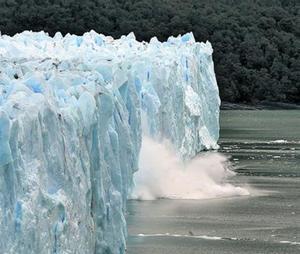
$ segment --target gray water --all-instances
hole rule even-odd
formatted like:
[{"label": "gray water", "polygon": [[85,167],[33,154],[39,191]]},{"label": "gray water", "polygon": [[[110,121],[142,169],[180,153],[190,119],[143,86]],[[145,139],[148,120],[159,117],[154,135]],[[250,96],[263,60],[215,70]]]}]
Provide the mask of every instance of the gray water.
[{"label": "gray water", "polygon": [[250,189],[251,195],[246,196],[206,200],[170,200],[164,199],[152,201],[130,201],[128,205],[127,221],[128,225],[128,254],[167,254],[224,253],[239,254],[246,253],[265,254],[300,253],[300,111],[225,111],[221,112],[220,152],[228,156],[237,174],[229,181],[235,185]]}]

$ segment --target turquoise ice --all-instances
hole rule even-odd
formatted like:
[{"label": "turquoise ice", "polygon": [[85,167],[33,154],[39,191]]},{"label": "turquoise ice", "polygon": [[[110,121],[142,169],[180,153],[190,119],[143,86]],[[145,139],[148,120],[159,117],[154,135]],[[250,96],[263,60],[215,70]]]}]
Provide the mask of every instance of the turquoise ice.
[{"label": "turquoise ice", "polygon": [[202,43],[195,42],[192,33],[176,37],[170,37],[165,43],[153,38],[150,43],[138,42],[133,33],[115,40],[92,31],[81,36],[69,35],[63,36],[58,32],[53,38],[43,32],[35,33],[27,31],[12,37],[1,35],[0,40],[0,253],[114,253],[125,253],[126,225],[125,217],[126,201],[133,186],[133,173],[137,171],[142,134],[148,135],[157,141],[168,139],[184,159],[189,159],[202,150],[216,148],[219,132],[219,108],[220,102],[212,58],[212,48],[210,42]]}]

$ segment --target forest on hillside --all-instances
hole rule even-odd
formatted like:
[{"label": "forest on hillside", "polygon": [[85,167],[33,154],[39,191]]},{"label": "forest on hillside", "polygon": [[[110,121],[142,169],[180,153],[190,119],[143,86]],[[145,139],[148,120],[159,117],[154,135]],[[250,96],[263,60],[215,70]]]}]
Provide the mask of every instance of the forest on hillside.
[{"label": "forest on hillside", "polygon": [[0,31],[4,34],[13,35],[24,30],[45,31],[52,35],[58,30],[64,34],[68,33],[81,34],[92,29],[100,33],[117,37],[133,31],[138,39],[147,41],[155,35],[160,40],[164,40],[171,35],[177,35],[192,31],[199,42],[208,40],[213,44],[215,68],[222,101],[253,104],[262,101],[300,103],[300,0],[294,0],[153,0],[0,0]]}]

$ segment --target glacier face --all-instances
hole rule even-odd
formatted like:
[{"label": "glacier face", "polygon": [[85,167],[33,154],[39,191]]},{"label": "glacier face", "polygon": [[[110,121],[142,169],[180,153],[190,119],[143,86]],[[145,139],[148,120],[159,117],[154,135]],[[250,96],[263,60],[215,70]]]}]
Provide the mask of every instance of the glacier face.
[{"label": "glacier face", "polygon": [[149,43],[137,42],[133,34],[115,40],[92,31],[81,36],[56,34],[52,39],[45,33],[24,32],[13,37],[2,35],[0,39],[0,229],[0,253],[125,253],[126,225],[125,218],[126,200],[133,185],[133,174],[137,170],[142,136],[142,132],[156,140],[168,139],[184,159],[189,159],[203,149],[216,148],[219,130],[219,98],[212,58],[212,48],[210,43],[196,43],[191,33],[183,36],[173,37],[162,43],[154,37]]}]

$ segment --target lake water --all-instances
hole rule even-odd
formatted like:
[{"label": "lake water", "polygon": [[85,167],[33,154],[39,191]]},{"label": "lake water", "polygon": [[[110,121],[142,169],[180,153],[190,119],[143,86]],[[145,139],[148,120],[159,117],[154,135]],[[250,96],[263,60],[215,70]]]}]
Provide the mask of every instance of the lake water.
[{"label": "lake water", "polygon": [[286,254],[300,253],[300,111],[225,111],[221,112],[220,152],[229,156],[237,175],[228,180],[235,185],[246,187],[252,195],[246,196],[204,200],[171,200],[163,199],[152,201],[130,201],[128,205],[127,219],[128,225],[128,254],[186,254],[207,253],[241,254],[245,253],[266,254]]}]

